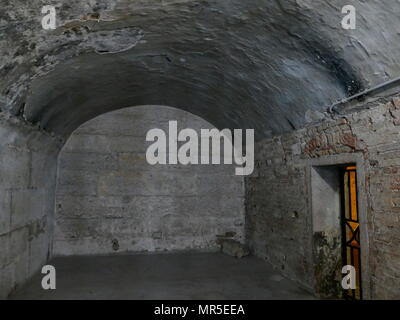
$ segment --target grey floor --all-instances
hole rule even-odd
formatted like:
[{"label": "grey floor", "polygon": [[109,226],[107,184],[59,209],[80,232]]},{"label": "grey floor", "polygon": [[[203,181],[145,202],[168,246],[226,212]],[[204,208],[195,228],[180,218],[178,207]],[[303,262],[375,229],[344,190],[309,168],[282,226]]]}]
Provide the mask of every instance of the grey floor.
[{"label": "grey floor", "polygon": [[238,259],[218,253],[182,253],[176,254],[99,256],[69,257],[56,258],[48,264],[55,265],[57,272],[57,289],[46,291],[41,288],[41,280],[43,275],[39,273],[26,285],[14,294],[10,299],[313,299],[313,297],[295,284],[279,275],[263,260],[253,257]]}]

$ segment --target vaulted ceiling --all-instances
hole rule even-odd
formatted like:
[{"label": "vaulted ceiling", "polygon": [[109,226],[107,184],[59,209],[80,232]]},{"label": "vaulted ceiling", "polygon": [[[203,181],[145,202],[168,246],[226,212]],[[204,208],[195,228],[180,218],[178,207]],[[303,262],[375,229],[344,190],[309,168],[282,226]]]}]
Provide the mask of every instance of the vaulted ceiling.
[{"label": "vaulted ceiling", "polygon": [[[0,0],[0,109],[57,134],[68,135],[82,123],[104,112],[135,105],[167,105],[184,109],[202,117],[221,128],[255,128],[258,139],[302,127],[306,121],[306,115],[316,111],[324,112],[328,106],[337,100],[400,75],[400,0],[377,1],[275,0],[60,0]],[[41,6],[54,3],[57,10],[57,30],[43,30]],[[353,4],[357,10],[357,26],[354,31],[341,28],[342,6]]]}]

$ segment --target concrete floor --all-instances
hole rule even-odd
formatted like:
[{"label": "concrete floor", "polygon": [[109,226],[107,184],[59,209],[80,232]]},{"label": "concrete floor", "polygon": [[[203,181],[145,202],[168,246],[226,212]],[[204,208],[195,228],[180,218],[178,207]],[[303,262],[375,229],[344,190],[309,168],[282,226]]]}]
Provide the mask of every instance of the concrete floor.
[{"label": "concrete floor", "polygon": [[70,257],[56,258],[48,264],[55,265],[57,272],[57,289],[45,291],[41,287],[41,280],[43,276],[39,273],[25,286],[12,295],[11,299],[313,299],[313,297],[295,284],[279,275],[263,260],[253,257],[238,259],[218,253],[181,253],[175,254],[96,256]]}]

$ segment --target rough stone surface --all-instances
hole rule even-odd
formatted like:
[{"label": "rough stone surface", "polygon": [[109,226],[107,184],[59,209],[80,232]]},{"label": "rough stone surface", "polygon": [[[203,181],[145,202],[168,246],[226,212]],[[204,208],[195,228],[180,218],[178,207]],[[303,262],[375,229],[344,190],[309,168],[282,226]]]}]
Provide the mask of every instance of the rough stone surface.
[{"label": "rough stone surface", "polygon": [[335,120],[331,120],[261,142],[258,146],[255,174],[246,179],[246,233],[248,242],[253,252],[257,255],[265,258],[285,274],[309,288],[313,287],[314,278],[310,236],[313,234],[309,207],[310,199],[306,170],[309,160],[331,155],[343,155],[351,153],[362,154],[365,177],[366,210],[369,241],[369,261],[362,262],[370,267],[370,287],[371,297],[377,299],[400,299],[400,257],[398,249],[400,244],[399,218],[400,180],[400,141],[396,117],[398,97],[386,103],[376,103],[375,107],[347,115]]},{"label": "rough stone surface", "polygon": [[[2,58],[0,66],[0,108],[58,134],[68,135],[82,123],[97,115],[117,108],[148,104],[179,107],[201,116],[218,127],[254,127],[259,138],[299,128],[306,122],[306,112],[310,110],[323,111],[333,102],[362,89],[400,75],[399,41],[396,28],[388,26],[386,21],[398,21],[400,4],[397,0],[367,2],[354,0],[358,16],[356,30],[346,30],[341,27],[343,16],[341,10],[347,1],[303,0],[246,1],[184,0],[180,1],[138,0],[114,0],[88,1],[76,0],[46,1],[4,0],[0,9],[0,54]],[[43,30],[41,24],[41,6],[55,4],[57,11],[57,29],[53,31]]]},{"label": "rough stone surface", "polygon": [[250,254],[250,253],[246,245],[232,239],[225,239],[220,241],[221,248],[221,252],[236,258],[242,258]]},{"label": "rough stone surface", "polygon": [[125,252],[187,250],[217,250],[216,234],[229,234],[232,238],[243,241],[244,235],[244,178],[235,175],[234,165],[160,165],[152,166],[147,163],[145,154],[147,147],[153,142],[146,142],[146,135],[149,129],[159,128],[168,133],[168,120],[178,121],[178,129],[193,128],[200,134],[200,129],[213,128],[210,124],[194,115],[173,108],[152,106],[128,108],[106,114],[96,118],[81,126],[69,139],[59,157],[58,182],[56,202],[56,223],[54,239],[54,254],[59,255],[84,254],[101,254]]},{"label": "rough stone surface", "polygon": [[[1,298],[27,278],[49,251],[49,238],[34,235],[51,235],[49,217],[56,165],[52,134],[65,140],[81,124],[105,112],[135,105],[169,105],[189,111],[205,119],[218,128],[254,128],[260,141],[256,174],[247,180],[247,206],[248,240],[255,253],[269,259],[274,265],[309,288],[313,281],[310,238],[312,232],[304,161],[330,155],[361,154],[364,158],[370,250],[371,290],[373,298],[399,298],[399,221],[400,195],[398,131],[400,123],[400,100],[347,115],[342,119],[330,121],[325,109],[335,101],[400,75],[400,44],[397,24],[400,14],[400,2],[396,0],[378,1],[353,1],[358,15],[356,31],[341,29],[342,9],[349,1],[301,0],[274,1],[242,0],[98,0],[2,0],[0,8],[0,240]],[[49,32],[41,28],[41,7],[53,3],[57,9],[57,29]],[[119,160],[99,157],[88,161],[112,170]],[[78,176],[71,172],[65,178],[78,182],[90,177],[90,172]],[[87,197],[96,195],[95,180],[85,185]],[[112,238],[108,246],[119,250],[124,244]],[[118,177],[113,177],[111,181],[116,194],[125,191],[118,188]],[[327,119],[327,121],[303,129],[304,124]],[[162,237],[157,231],[153,237]]]},{"label": "rough stone surface", "polygon": [[57,290],[42,290],[40,286],[42,275],[38,274],[23,288],[11,296],[11,299],[27,299],[32,300],[77,299],[88,300],[121,299],[186,300],[190,299],[199,300],[238,300],[261,299],[285,299],[313,300],[314,297],[291,281],[283,277],[270,266],[260,259],[253,257],[237,259],[218,253],[175,253],[177,254],[98,256],[58,257],[49,262],[59,270],[57,281]]},{"label": "rough stone surface", "polygon": [[54,196],[56,169],[56,156],[61,143],[47,135],[27,126],[19,120],[11,119],[0,113],[0,249],[0,299],[5,298],[12,291],[16,289],[30,277],[47,261],[51,254],[52,227],[54,212]]}]

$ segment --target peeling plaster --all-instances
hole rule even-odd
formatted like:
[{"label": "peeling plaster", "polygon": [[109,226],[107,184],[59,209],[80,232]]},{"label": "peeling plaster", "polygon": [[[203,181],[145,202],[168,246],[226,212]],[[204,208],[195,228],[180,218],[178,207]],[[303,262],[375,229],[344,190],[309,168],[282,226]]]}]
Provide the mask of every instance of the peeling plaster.
[{"label": "peeling plaster", "polygon": [[61,135],[67,135],[83,122],[101,113],[132,105],[154,104],[171,105],[201,116],[218,127],[241,128],[255,128],[257,139],[302,127],[307,121],[307,110],[322,112],[329,105],[352,94],[400,74],[400,58],[396,53],[400,48],[395,23],[389,29],[384,21],[395,21],[400,12],[400,3],[391,4],[356,2],[360,18],[356,30],[348,31],[341,29],[341,3],[330,4],[323,1],[273,1],[262,3],[254,0],[244,1],[169,1],[141,0],[62,1],[57,4],[58,15],[57,30],[50,32],[41,29],[39,13],[43,1],[35,0],[28,3],[21,1],[6,1],[0,10],[0,19],[4,37],[0,37],[0,53],[3,58],[0,64],[0,109]]}]

